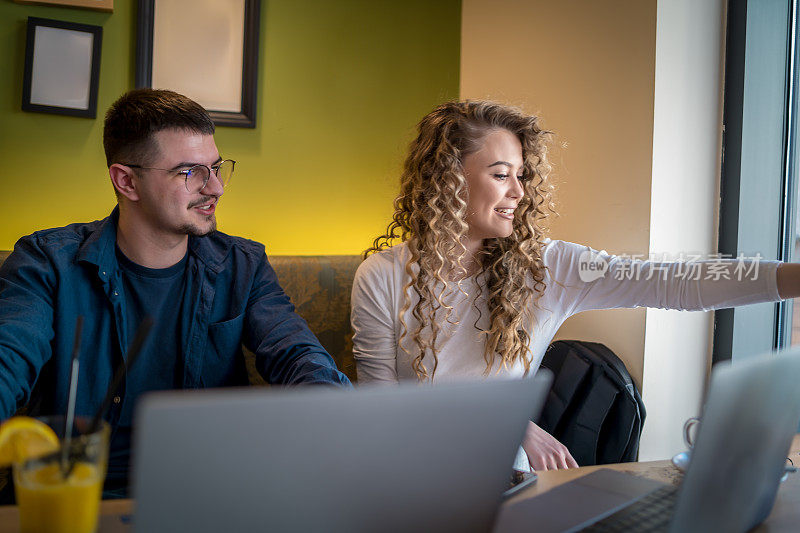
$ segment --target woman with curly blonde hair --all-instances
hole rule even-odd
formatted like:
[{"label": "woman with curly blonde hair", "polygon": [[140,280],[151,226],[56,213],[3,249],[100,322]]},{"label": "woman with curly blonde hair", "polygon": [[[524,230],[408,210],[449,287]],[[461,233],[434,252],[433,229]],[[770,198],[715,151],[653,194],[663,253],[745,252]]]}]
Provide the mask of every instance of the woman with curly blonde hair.
[{"label": "woman with curly blonde hair", "polygon": [[[553,210],[547,150],[549,132],[542,130],[537,118],[511,107],[483,100],[444,103],[421,120],[404,166],[393,218],[385,233],[376,239],[356,273],[351,301],[354,347],[359,383],[408,381],[439,382],[475,378],[522,377],[535,372],[551,340],[566,318],[583,310],[640,306],[693,310],[706,310],[780,299],[778,284],[782,281],[800,288],[800,274],[777,280],[778,262],[760,261],[761,275],[752,280],[706,279],[707,263],[700,262],[698,279],[681,276],[681,263],[654,263],[617,257],[576,244],[545,238],[541,223]],[[531,466],[538,470],[578,466],[565,446],[531,422],[522,445]],[[578,266],[581,260],[608,266],[599,277],[584,280]]]}]

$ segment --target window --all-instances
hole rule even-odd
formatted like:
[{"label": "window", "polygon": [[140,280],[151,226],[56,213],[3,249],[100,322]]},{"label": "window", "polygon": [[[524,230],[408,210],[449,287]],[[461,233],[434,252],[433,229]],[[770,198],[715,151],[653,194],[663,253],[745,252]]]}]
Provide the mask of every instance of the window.
[{"label": "window", "polygon": [[[796,97],[793,90],[796,73],[795,17],[797,0],[730,0],[728,5],[722,177],[721,187],[719,249],[722,254],[754,256],[759,253],[764,259],[791,260],[796,257],[797,235],[798,188],[796,176],[795,119]],[[716,312],[715,316],[714,361],[747,357],[788,345],[792,339],[792,301],[781,304],[761,304]],[[794,341],[800,344],[800,321]]]}]

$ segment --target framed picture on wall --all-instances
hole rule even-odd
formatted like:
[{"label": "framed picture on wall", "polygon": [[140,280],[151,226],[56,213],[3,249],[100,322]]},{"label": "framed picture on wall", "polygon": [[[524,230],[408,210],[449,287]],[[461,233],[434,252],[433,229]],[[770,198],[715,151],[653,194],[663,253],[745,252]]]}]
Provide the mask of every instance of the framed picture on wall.
[{"label": "framed picture on wall", "polygon": [[138,0],[136,64],[136,87],[148,87],[173,90],[189,97],[206,107],[216,125],[252,128],[256,126],[257,80],[260,14],[260,0]]},{"label": "framed picture on wall", "polygon": [[27,23],[25,66],[23,84],[22,109],[26,111],[50,113],[92,118],[96,117],[102,37],[102,27],[34,17],[29,17]]},{"label": "framed picture on wall", "polygon": [[15,0],[16,3],[24,4],[61,6],[83,8],[108,12],[113,12],[113,0]]}]

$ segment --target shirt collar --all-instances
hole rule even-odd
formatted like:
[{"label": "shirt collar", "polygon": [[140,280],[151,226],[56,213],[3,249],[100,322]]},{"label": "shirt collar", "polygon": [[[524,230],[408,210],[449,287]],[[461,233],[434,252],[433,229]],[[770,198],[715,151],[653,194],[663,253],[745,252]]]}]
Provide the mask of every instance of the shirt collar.
[{"label": "shirt collar", "polygon": [[205,264],[206,268],[215,273],[219,273],[223,267],[223,262],[227,255],[231,247],[230,239],[220,239],[217,230],[208,235],[201,237],[189,236],[189,241],[188,245],[190,253],[199,260]]},{"label": "shirt collar", "polygon": [[78,262],[84,262],[98,266],[101,276],[105,281],[109,278],[108,274],[116,268],[117,263],[115,253],[115,248],[117,228],[119,216],[119,208],[117,205],[108,217],[101,221],[89,235],[80,247],[77,258]]}]

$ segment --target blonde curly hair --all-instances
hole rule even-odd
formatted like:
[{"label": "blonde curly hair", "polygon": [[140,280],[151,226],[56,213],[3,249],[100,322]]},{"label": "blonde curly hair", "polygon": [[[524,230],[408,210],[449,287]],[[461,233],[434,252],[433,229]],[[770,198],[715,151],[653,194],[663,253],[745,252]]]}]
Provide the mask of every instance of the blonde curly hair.
[{"label": "blonde curly hair", "polygon": [[[371,248],[364,252],[364,257],[389,247],[399,239],[407,244],[410,255],[405,270],[410,279],[404,288],[405,299],[399,317],[403,329],[399,342],[404,351],[402,339],[409,334],[420,351],[411,362],[419,380],[432,380],[438,365],[436,341],[442,328],[436,319],[436,312],[444,308],[446,322],[451,322],[452,306],[445,304],[446,296],[456,291],[464,293],[458,281],[467,275],[467,250],[463,243],[468,230],[466,222],[468,191],[462,164],[464,157],[479,150],[486,135],[496,130],[507,130],[518,138],[522,146],[524,195],[515,211],[512,234],[508,237],[488,239],[478,260],[481,274],[485,279],[490,323],[484,353],[487,375],[499,356],[503,367],[523,361],[526,374],[530,370],[529,335],[525,328],[530,323],[531,309],[545,289],[545,268],[542,257],[544,235],[540,223],[555,210],[552,200],[552,187],[547,179],[551,167],[547,159],[547,143],[550,132],[540,129],[538,119],[515,108],[488,101],[467,101],[443,103],[421,120],[418,126],[418,136],[411,142],[401,179],[401,192],[394,202],[394,215],[384,234],[376,238]],[[410,333],[404,317],[411,306],[410,286],[418,297],[411,314],[420,326]],[[427,353],[432,355],[433,366],[430,370],[422,363]]]}]

